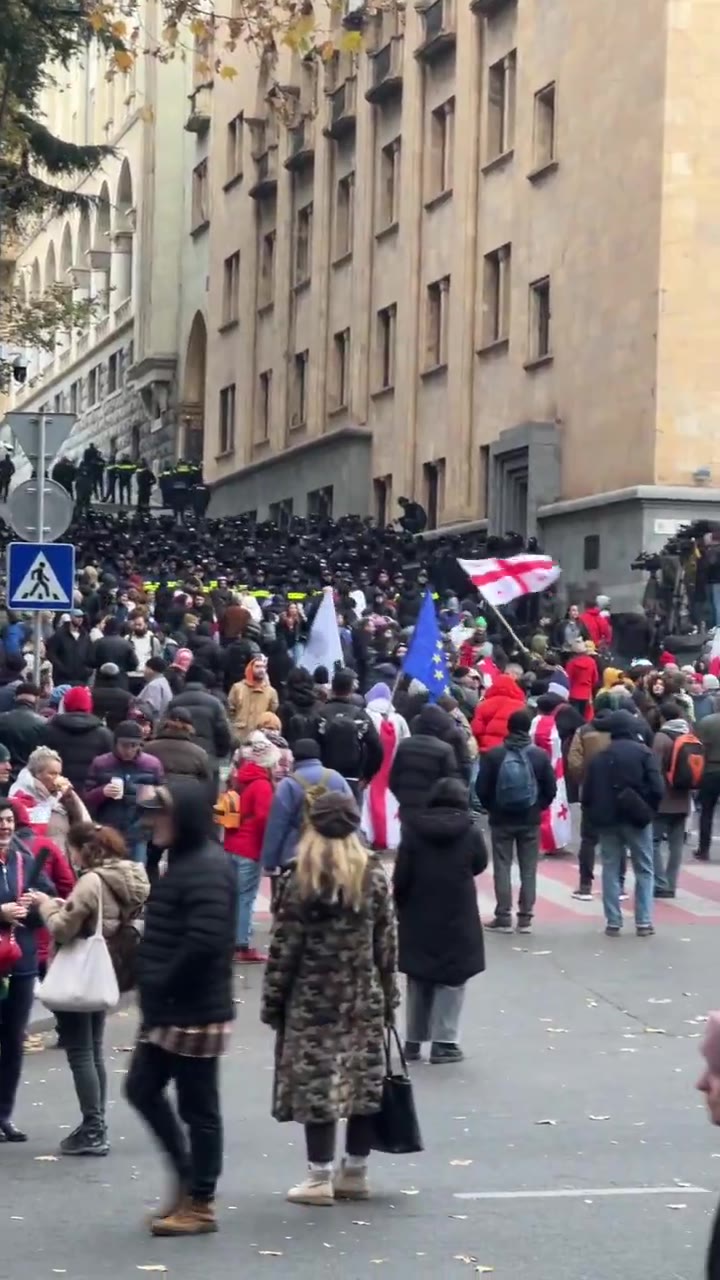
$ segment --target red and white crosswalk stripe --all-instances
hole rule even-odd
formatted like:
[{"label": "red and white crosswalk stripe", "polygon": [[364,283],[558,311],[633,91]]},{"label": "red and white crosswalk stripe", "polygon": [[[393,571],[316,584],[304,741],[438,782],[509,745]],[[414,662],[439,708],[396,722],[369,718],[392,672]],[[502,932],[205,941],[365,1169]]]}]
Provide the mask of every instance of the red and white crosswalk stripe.
[{"label": "red and white crosswalk stripe", "polygon": [[[538,866],[535,920],[538,924],[576,924],[584,920],[591,924],[602,924],[601,865],[597,863],[593,900],[589,902],[578,901],[571,896],[578,883],[577,861],[573,858],[545,858]],[[677,898],[673,900],[656,900],[654,904],[654,921],[661,925],[683,925],[720,921],[720,864],[688,862],[681,869]],[[491,866],[477,881],[477,896],[482,919],[487,922],[494,917],[495,902]],[[264,878],[255,906],[255,917],[260,923],[270,919],[270,880]],[[631,919],[633,904],[633,875],[629,867],[627,882],[629,898],[624,905],[626,915]],[[513,866],[514,899],[516,903],[519,884],[518,868]],[[387,869],[391,875],[391,862]]]}]

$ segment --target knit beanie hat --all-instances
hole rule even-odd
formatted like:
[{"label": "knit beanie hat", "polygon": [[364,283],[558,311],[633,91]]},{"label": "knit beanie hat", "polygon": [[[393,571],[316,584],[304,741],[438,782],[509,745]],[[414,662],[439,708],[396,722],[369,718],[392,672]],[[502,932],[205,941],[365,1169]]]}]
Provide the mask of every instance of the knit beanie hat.
[{"label": "knit beanie hat", "polygon": [[274,712],[267,711],[260,716],[258,722],[258,727],[265,731],[271,730],[279,733],[281,729],[281,722],[278,716]]},{"label": "knit beanie hat", "polygon": [[716,692],[720,691],[720,680],[715,675],[709,674],[705,674],[702,679],[702,687],[705,692]]},{"label": "knit beanie hat", "polygon": [[242,756],[244,760],[255,764],[262,768],[271,769],[278,765],[279,755],[278,749],[274,746],[263,732],[257,730],[250,734],[247,742],[242,751]]},{"label": "knit beanie hat", "polygon": [[296,741],[293,747],[293,752],[295,763],[311,759],[319,759],[321,753],[319,744],[316,740],[309,738],[301,738]]},{"label": "knit beanie hat", "polygon": [[72,686],[68,684],[62,684],[54,687],[51,692],[49,699],[49,706],[57,708],[66,695],[70,690]]},{"label": "knit beanie hat", "polygon": [[354,799],[346,794],[338,792],[328,792],[317,799],[310,812],[310,822],[317,832],[329,839],[344,839],[358,829],[360,822],[360,814]]},{"label": "knit beanie hat", "polygon": [[93,710],[93,702],[91,690],[83,685],[69,688],[63,699],[63,703],[65,711],[71,713],[80,713],[91,714]]},{"label": "knit beanie hat", "polygon": [[563,669],[558,669],[553,672],[552,677],[548,685],[548,693],[554,694],[566,700],[569,698],[569,680]]}]

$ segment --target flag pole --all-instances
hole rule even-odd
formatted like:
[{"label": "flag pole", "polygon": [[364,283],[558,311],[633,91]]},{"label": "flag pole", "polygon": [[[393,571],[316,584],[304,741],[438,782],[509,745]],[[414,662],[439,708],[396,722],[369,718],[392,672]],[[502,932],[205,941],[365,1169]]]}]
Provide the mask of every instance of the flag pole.
[{"label": "flag pole", "polygon": [[476,588],[483,602],[493,613],[500,623],[504,626],[520,649],[530,657],[531,653],[523,643],[507,620],[497,607],[492,604],[482,593],[478,588]]}]

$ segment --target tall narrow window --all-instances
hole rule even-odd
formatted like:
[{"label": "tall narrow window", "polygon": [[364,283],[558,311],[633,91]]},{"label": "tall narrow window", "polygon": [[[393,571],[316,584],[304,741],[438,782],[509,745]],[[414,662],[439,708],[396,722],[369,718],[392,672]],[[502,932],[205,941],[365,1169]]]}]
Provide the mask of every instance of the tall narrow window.
[{"label": "tall narrow window", "polygon": [[307,420],[307,402],[309,359],[309,350],[296,353],[294,360],[294,373],[293,400],[291,414],[291,427],[298,427],[304,425]]},{"label": "tall narrow window", "polygon": [[260,276],[258,290],[258,305],[262,307],[273,302],[274,292],[275,258],[276,232],[273,228],[263,234],[261,243],[260,262]]},{"label": "tall narrow window", "polygon": [[205,158],[193,169],[192,178],[191,230],[196,231],[204,227],[209,222],[209,196],[208,173],[208,162]]},{"label": "tall narrow window", "polygon": [[240,255],[239,250],[225,260],[224,267],[222,309],[222,326],[229,325],[237,322],[239,318],[239,290],[240,268]]},{"label": "tall narrow window", "polygon": [[244,124],[243,113],[241,112],[230,121],[227,127],[226,158],[226,185],[242,177],[243,171],[243,146]]},{"label": "tall narrow window", "polygon": [[295,249],[295,283],[299,284],[309,280],[311,273],[311,259],[313,212],[313,206],[311,202],[299,210],[297,215]]},{"label": "tall narrow window", "polygon": [[346,407],[348,402],[349,384],[350,338],[350,329],[346,328],[333,336],[333,347],[332,408],[337,409]]},{"label": "tall narrow window", "polygon": [[262,441],[269,439],[271,422],[272,370],[267,370],[260,373],[259,380],[259,436]]},{"label": "tall narrow window", "polygon": [[499,61],[490,67],[488,72],[487,135],[487,157],[489,161],[503,154],[514,146],[516,80],[516,52],[512,51]]},{"label": "tall narrow window", "polygon": [[546,277],[535,282],[530,285],[530,315],[529,358],[530,362],[552,355],[551,334],[551,293],[550,278]]},{"label": "tall narrow window", "polygon": [[447,276],[427,286],[426,335],[426,355],[425,368],[429,370],[445,364],[447,360],[447,338],[450,277]]},{"label": "tall narrow window", "polygon": [[556,158],[556,88],[555,83],[551,83],[535,94],[534,135],[534,168],[541,168],[551,163]]},{"label": "tall narrow window", "polygon": [[396,321],[397,309],[395,303],[378,311],[378,378],[377,383],[378,389],[383,390],[394,386],[395,378]]},{"label": "tall narrow window", "polygon": [[429,169],[431,189],[428,194],[432,198],[451,189],[453,182],[454,126],[455,99],[451,98],[432,112],[430,126],[430,162]]},{"label": "tall narrow window", "polygon": [[350,173],[338,181],[337,186],[336,220],[335,225],[335,256],[339,258],[351,252],[353,239],[354,211],[354,195],[355,173]]},{"label": "tall narrow window", "polygon": [[511,250],[510,245],[505,245],[484,257],[483,304],[483,345],[488,345],[508,338],[510,329]]},{"label": "tall narrow window", "polygon": [[381,230],[396,223],[399,217],[400,170],[401,154],[401,140],[399,136],[382,149],[380,159],[379,203],[378,212],[378,229]]},{"label": "tall narrow window", "polygon": [[221,389],[219,399],[219,451],[220,455],[231,453],[235,447],[236,388],[234,383]]}]

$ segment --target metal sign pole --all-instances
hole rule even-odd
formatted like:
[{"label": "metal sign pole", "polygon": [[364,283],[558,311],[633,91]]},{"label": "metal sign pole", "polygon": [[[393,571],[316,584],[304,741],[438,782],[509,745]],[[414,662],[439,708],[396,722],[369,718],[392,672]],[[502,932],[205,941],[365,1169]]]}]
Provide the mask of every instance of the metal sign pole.
[{"label": "metal sign pole", "polygon": [[[45,414],[41,413],[39,419],[37,471],[38,483],[37,516],[39,542],[44,542],[45,514],[45,476],[46,454],[46,425]],[[38,611],[34,616],[33,678],[36,685],[40,684],[42,634],[42,614]]]}]

